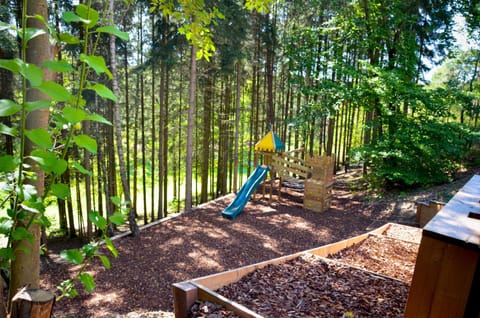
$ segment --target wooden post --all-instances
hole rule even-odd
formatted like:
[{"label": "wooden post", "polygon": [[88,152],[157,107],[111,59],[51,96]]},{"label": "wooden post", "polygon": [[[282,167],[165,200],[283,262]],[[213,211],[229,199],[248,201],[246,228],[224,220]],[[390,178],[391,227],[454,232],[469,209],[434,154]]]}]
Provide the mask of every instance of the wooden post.
[{"label": "wooden post", "polygon": [[480,235],[479,219],[475,216],[480,212],[480,176],[476,175],[442,208],[424,228],[404,316],[408,318],[461,317],[480,317],[480,308],[478,301],[480,294]]},{"label": "wooden post", "polygon": [[198,290],[196,286],[188,282],[177,283],[173,284],[174,304],[174,312],[176,318],[186,318],[189,316],[189,312],[190,308],[197,299],[198,297]]},{"label": "wooden post", "polygon": [[48,291],[40,289],[22,289],[12,298],[11,318],[50,318],[52,314],[53,308],[55,301],[55,295]]}]

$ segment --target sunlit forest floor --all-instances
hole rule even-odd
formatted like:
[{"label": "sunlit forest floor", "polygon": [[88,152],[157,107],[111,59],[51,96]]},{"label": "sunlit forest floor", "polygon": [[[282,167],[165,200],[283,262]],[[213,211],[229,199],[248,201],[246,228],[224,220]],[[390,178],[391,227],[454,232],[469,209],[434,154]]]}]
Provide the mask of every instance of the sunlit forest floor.
[{"label": "sunlit forest floor", "polygon": [[[170,317],[173,309],[172,283],[223,271],[316,247],[360,234],[389,222],[415,225],[415,201],[432,199],[447,202],[477,170],[462,172],[454,182],[444,185],[407,192],[381,193],[369,190],[361,177],[360,169],[338,174],[335,183],[331,208],[321,214],[303,209],[303,191],[282,187],[281,199],[275,192],[270,203],[268,195],[249,202],[242,213],[233,221],[221,218],[221,212],[233,200],[233,195],[215,200],[187,214],[183,214],[142,230],[139,237],[123,237],[113,241],[120,255],[112,261],[112,269],[106,270],[98,264],[92,265],[90,273],[94,275],[97,285],[94,292],[88,294],[82,291],[78,297],[61,301],[55,305],[55,317]],[[68,241],[49,245],[50,253],[42,258],[43,287],[52,290],[62,281],[73,275],[75,269],[60,260],[58,254],[62,248],[68,247]]]}]

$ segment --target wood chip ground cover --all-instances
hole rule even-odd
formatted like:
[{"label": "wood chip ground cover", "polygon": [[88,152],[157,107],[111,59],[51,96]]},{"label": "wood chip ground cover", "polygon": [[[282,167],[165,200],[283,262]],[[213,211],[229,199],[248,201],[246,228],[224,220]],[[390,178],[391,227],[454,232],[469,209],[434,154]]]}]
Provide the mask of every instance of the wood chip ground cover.
[{"label": "wood chip ground cover", "polygon": [[[420,229],[398,225],[394,225],[383,235],[372,236],[359,243],[330,256],[335,262],[327,262],[316,256],[307,254],[286,263],[268,266],[245,276],[238,282],[221,288],[218,292],[224,296],[245,306],[266,317],[339,317],[351,315],[355,317],[373,316],[378,317],[401,317],[405,306],[412,277],[419,245]],[[374,275],[373,272],[383,275]]]},{"label": "wood chip ground cover", "polygon": [[409,285],[400,281],[380,276],[336,262],[327,262],[323,259],[312,255],[305,255],[281,264],[270,265],[247,275],[235,284],[228,285],[218,290],[220,294],[247,307],[265,317],[342,317],[346,316],[361,317],[401,317],[407,298]]}]

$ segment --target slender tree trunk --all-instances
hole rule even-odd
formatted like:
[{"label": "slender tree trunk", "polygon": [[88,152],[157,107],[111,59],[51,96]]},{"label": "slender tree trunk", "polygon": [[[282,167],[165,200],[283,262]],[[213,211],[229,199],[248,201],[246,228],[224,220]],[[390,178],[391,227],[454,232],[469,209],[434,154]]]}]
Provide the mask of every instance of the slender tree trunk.
[{"label": "slender tree trunk", "polygon": [[168,129],[169,117],[169,93],[170,85],[169,87],[170,79],[170,67],[166,66],[165,92],[164,119],[163,135],[164,135],[163,142],[164,140],[163,153],[163,170],[162,172],[164,180],[163,185],[163,217],[168,217],[168,155],[169,133]]},{"label": "slender tree trunk", "polygon": [[[87,213],[93,210],[92,201],[92,177],[88,173],[85,177],[85,193],[86,209]],[[89,171],[92,169],[90,157],[90,152],[85,149],[84,152],[83,162],[83,166]],[[92,224],[89,218],[87,216],[87,232],[86,234],[88,240],[92,237]],[[90,135],[90,121],[85,121],[83,128],[85,134]]]},{"label": "slender tree trunk", "polygon": [[[155,85],[156,81],[156,66],[154,62],[151,66],[152,75],[151,73],[151,140],[151,157],[150,161],[151,165],[151,180],[150,185],[151,189],[150,200],[150,207],[151,221],[155,221],[155,171],[156,163],[155,158],[156,130],[155,101],[156,94],[154,93],[156,89]],[[152,44],[155,40],[156,35],[155,32],[155,16],[152,12],[151,17],[151,22],[152,34],[151,36],[152,40]]]},{"label": "slender tree trunk", "polygon": [[[165,141],[165,136],[164,132],[166,123],[165,118],[166,109],[167,107],[165,99],[166,75],[166,67],[163,62],[160,68],[159,100],[159,136],[158,159],[159,163],[158,176],[158,189],[157,212],[157,219],[161,219],[163,216],[163,200],[165,200],[163,190],[165,186],[163,174],[165,170],[164,166],[166,162],[164,158],[165,153],[164,148],[168,146]],[[164,35],[162,35],[162,41],[164,41]]]},{"label": "slender tree trunk", "polygon": [[185,197],[185,212],[190,212],[192,209],[192,187],[193,145],[194,120],[196,101],[195,103],[197,69],[196,68],[196,53],[197,49],[195,45],[192,45],[191,50],[190,86],[189,89],[189,104],[187,124],[187,133],[186,156]]},{"label": "slender tree trunk", "polygon": [[[24,239],[13,244],[15,258],[11,262],[11,277],[9,289],[9,309],[11,299],[19,289],[25,286],[29,286],[29,288],[39,288],[40,262],[40,226],[33,222],[27,230],[33,236],[33,240]],[[52,48],[48,39],[48,35],[44,34],[36,37],[28,42],[28,46],[25,57],[26,61],[41,67],[45,61],[52,60],[53,56]],[[30,112],[27,117],[26,122],[26,130],[40,128],[48,129],[49,109],[42,109]],[[27,8],[22,8],[27,16],[39,15],[46,20],[48,19],[48,5],[46,0],[28,0],[26,2]],[[31,184],[35,187],[38,195],[44,196],[44,173],[36,165],[32,165],[31,171],[36,175],[36,180],[31,180]],[[47,95],[36,89],[29,89],[26,98],[29,102],[41,99],[50,99]],[[28,156],[35,148],[34,144],[30,142],[28,138],[25,138],[25,148],[22,156]],[[45,28],[45,26],[36,19],[28,19],[26,27]],[[52,80],[54,74],[45,69],[44,72],[44,80]],[[14,227],[24,227],[27,225],[20,222]]]},{"label": "slender tree trunk", "polygon": [[234,147],[233,162],[234,166],[233,170],[233,192],[237,192],[238,183],[239,155],[239,147],[240,125],[240,99],[241,87],[240,83],[241,77],[241,63],[237,62],[236,68],[237,76],[236,85],[235,110],[235,126]]},{"label": "slender tree trunk", "polygon": [[[130,130],[131,120],[130,111],[131,113],[130,106],[129,74],[128,59],[128,46],[124,44],[123,57],[124,80],[125,82],[124,87],[125,101],[126,125],[125,129],[126,131],[125,135],[126,139],[126,154],[127,172],[126,170],[127,176],[127,182],[131,185],[130,167],[131,169],[130,161],[131,163],[130,149],[131,141]],[[123,29],[127,30],[127,20],[124,16],[123,23]],[[132,202],[132,208],[136,211],[135,207]]]},{"label": "slender tree trunk", "polygon": [[201,203],[208,201],[209,165],[211,137],[210,131],[211,129],[212,103],[213,105],[213,83],[212,78],[213,74],[207,74],[205,79],[204,96],[203,126],[202,151],[201,183]]},{"label": "slender tree trunk", "polygon": [[[120,106],[117,99],[114,103],[114,109],[116,136],[117,151],[120,170],[120,174],[123,192],[124,197],[129,211],[128,218],[130,230],[133,236],[137,236],[140,234],[138,226],[136,222],[135,213],[131,205],[130,186],[128,182],[127,177],[124,155],[121,125]],[[112,82],[112,89],[115,96],[119,96],[118,91],[118,83],[116,61],[116,46],[115,42],[116,38],[114,35],[110,35],[110,47]],[[109,5],[110,17],[111,21],[114,21],[114,0],[110,0]]]},{"label": "slender tree trunk", "polygon": [[267,123],[273,125],[275,124],[275,111],[274,102],[273,79],[273,75],[274,57],[275,53],[274,50],[275,42],[275,38],[274,25],[270,22],[268,13],[267,15],[267,37],[268,41],[266,49],[266,70],[267,92],[267,102],[268,106],[267,113]]}]

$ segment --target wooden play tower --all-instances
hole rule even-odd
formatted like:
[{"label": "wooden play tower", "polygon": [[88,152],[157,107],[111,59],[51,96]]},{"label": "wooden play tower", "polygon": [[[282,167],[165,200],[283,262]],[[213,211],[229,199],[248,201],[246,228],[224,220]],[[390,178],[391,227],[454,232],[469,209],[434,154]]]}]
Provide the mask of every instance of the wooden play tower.
[{"label": "wooden play tower", "polygon": [[[334,156],[312,156],[306,155],[304,149],[298,149],[287,152],[283,143],[271,129],[255,146],[255,164],[261,163],[270,167],[270,199],[271,201],[275,177],[279,177],[278,194],[281,195],[282,182],[285,181],[304,184],[304,208],[317,212],[322,212],[326,210],[330,207],[334,172]],[[263,188],[263,194],[265,194],[265,185]]]}]

